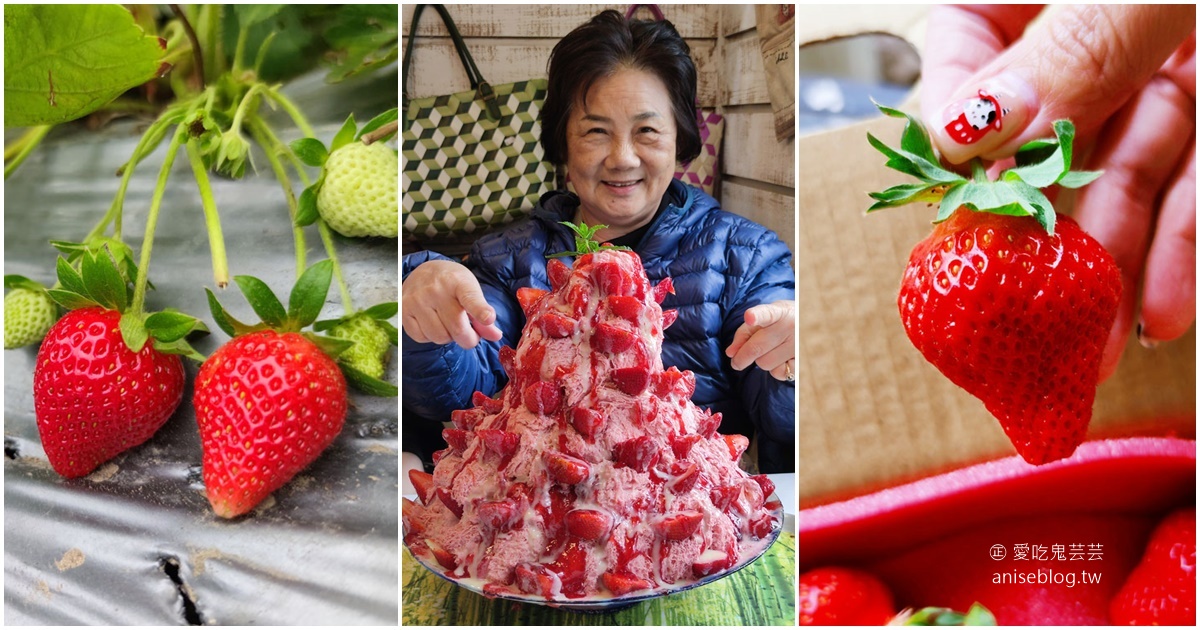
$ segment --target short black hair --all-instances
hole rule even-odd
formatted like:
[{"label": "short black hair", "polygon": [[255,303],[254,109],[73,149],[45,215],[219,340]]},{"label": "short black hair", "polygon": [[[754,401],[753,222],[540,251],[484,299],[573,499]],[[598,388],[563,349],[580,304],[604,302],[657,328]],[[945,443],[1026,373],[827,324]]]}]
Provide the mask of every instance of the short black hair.
[{"label": "short black hair", "polygon": [[546,158],[553,164],[565,164],[567,154],[566,131],[570,113],[577,99],[586,95],[596,81],[624,67],[648,71],[656,76],[664,83],[670,96],[677,129],[676,156],[678,162],[687,163],[699,156],[702,146],[696,112],[697,73],[688,45],[669,21],[629,20],[615,10],[606,10],[572,31],[555,45],[548,63],[548,90],[541,112],[541,141]]}]

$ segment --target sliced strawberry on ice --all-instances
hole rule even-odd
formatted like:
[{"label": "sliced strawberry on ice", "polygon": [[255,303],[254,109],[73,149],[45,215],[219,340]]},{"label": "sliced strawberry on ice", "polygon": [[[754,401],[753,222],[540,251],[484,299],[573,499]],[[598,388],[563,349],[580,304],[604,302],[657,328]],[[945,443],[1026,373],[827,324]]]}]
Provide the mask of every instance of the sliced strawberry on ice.
[{"label": "sliced strawberry on ice", "polygon": [[541,595],[548,599],[552,599],[560,591],[561,581],[559,577],[542,564],[532,563],[522,563],[515,566],[516,585],[522,592],[534,595]]},{"label": "sliced strawberry on ice", "polygon": [[583,407],[574,407],[570,413],[570,423],[586,440],[592,441],[604,423],[604,416],[598,411]]},{"label": "sliced strawberry on ice", "polygon": [[448,570],[453,570],[457,568],[458,563],[454,555],[448,551],[433,539],[427,538],[425,542],[437,562],[443,567]]},{"label": "sliced strawberry on ice", "polygon": [[760,474],[749,477],[753,480],[758,483],[761,488],[764,497],[770,497],[772,493],[774,493],[776,486],[765,474]]},{"label": "sliced strawberry on ice", "polygon": [[743,435],[737,434],[725,435],[722,436],[728,448],[732,461],[738,461],[749,445],[749,439]]},{"label": "sliced strawberry on ice", "polygon": [[710,409],[706,409],[698,415],[698,419],[697,434],[706,438],[711,438],[715,437],[722,421],[722,413],[712,413]]},{"label": "sliced strawberry on ice", "polygon": [[645,472],[659,460],[660,454],[658,445],[653,439],[647,436],[641,436],[614,445],[613,460],[620,466],[628,467],[640,472]]},{"label": "sliced strawberry on ice", "polygon": [[424,527],[416,517],[416,511],[417,507],[416,503],[409,499],[402,497],[402,523],[406,537],[413,534],[418,534],[424,532]]},{"label": "sliced strawberry on ice", "polygon": [[448,448],[440,450],[434,452],[431,456],[432,461],[435,466],[447,455],[452,453],[452,449]]},{"label": "sliced strawberry on ice", "polygon": [[774,517],[770,514],[763,514],[762,516],[749,522],[749,531],[754,538],[761,539],[767,538],[773,530],[775,522]]},{"label": "sliced strawberry on ice", "polygon": [[537,303],[549,293],[545,290],[529,287],[517,288],[516,297],[527,319],[535,312]]},{"label": "sliced strawberry on ice", "polygon": [[664,397],[676,390],[682,398],[690,398],[694,392],[695,386],[695,374],[690,371],[680,371],[676,366],[670,366],[665,370],[652,376],[654,392],[659,398]]},{"label": "sliced strawberry on ice", "polygon": [[635,367],[617,368],[611,371],[611,376],[614,383],[620,391],[632,396],[636,396],[646,389],[650,378],[649,368],[633,366]]},{"label": "sliced strawberry on ice", "polygon": [[618,573],[610,571],[602,574],[601,579],[607,589],[615,596],[619,597],[636,591],[653,588],[653,583],[647,580],[635,577],[626,573]]},{"label": "sliced strawberry on ice", "polygon": [[520,441],[520,437],[518,434],[496,429],[482,429],[476,432],[480,439],[482,439],[486,448],[500,456],[502,458],[506,458],[515,453]]},{"label": "sliced strawberry on ice", "polygon": [[549,311],[539,319],[539,325],[544,334],[550,338],[566,338],[571,336],[574,332],[578,324],[576,320],[553,311]]},{"label": "sliced strawberry on ice", "polygon": [[564,262],[557,258],[551,258],[547,264],[547,275],[552,290],[556,291],[566,285],[571,273],[571,269]]},{"label": "sliced strawberry on ice", "polygon": [[699,468],[695,463],[684,460],[677,460],[670,465],[669,471],[673,476],[673,480],[668,484],[668,488],[673,492],[677,494],[686,493],[694,487],[699,478]]},{"label": "sliced strawberry on ice", "polygon": [[546,344],[536,342],[528,345],[524,351],[520,358],[520,364],[517,368],[516,374],[523,385],[534,383],[541,379],[541,368],[544,361],[546,349]]},{"label": "sliced strawberry on ice", "polygon": [[539,381],[527,386],[523,392],[523,401],[526,408],[532,413],[548,416],[557,411],[562,401],[562,391],[559,385],[545,381]]},{"label": "sliced strawberry on ice", "polygon": [[503,410],[503,401],[491,398],[480,391],[475,391],[472,395],[472,404],[476,407],[483,409],[486,413],[491,414],[498,413]]},{"label": "sliced strawberry on ice", "polygon": [[707,549],[700,554],[693,563],[693,573],[698,579],[731,568],[736,562],[737,557],[736,550],[736,543],[731,539],[730,544],[723,549]]},{"label": "sliced strawberry on ice", "polygon": [[487,411],[479,407],[475,407],[469,409],[455,410],[450,413],[451,421],[457,429],[469,431],[474,429],[487,415]]},{"label": "sliced strawberry on ice", "polygon": [[754,481],[747,479],[740,483],[740,494],[735,498],[734,505],[735,509],[748,517],[756,514],[763,508],[765,501],[765,497],[760,486]]},{"label": "sliced strawberry on ice", "polygon": [[592,344],[594,348],[602,352],[613,354],[623,352],[631,348],[635,340],[635,335],[629,331],[606,323],[599,323],[594,329],[592,336]]},{"label": "sliced strawberry on ice", "polygon": [[455,452],[461,453],[467,448],[468,444],[469,432],[463,429],[451,428],[447,428],[442,431],[442,437]]},{"label": "sliced strawberry on ice", "polygon": [[481,525],[495,531],[506,531],[514,525],[520,516],[517,503],[512,499],[503,499],[505,500],[481,502],[476,509]]},{"label": "sliced strawberry on ice", "polygon": [[563,454],[550,452],[546,454],[545,459],[550,478],[557,482],[572,485],[585,481],[589,476],[591,467],[589,463],[583,460]]},{"label": "sliced strawberry on ice", "polygon": [[591,298],[591,290],[586,284],[581,283],[573,285],[568,291],[567,296],[567,301],[571,306],[573,316],[577,319],[581,318],[587,311]]},{"label": "sliced strawberry on ice", "polygon": [[423,505],[428,505],[433,495],[434,485],[433,475],[418,469],[413,469],[409,471],[409,478],[417,493]]},{"label": "sliced strawberry on ice", "polygon": [[691,435],[682,435],[672,437],[671,442],[672,450],[677,459],[686,459],[689,455],[693,446],[704,438],[699,435],[693,434]]},{"label": "sliced strawberry on ice", "polygon": [[668,540],[681,540],[691,537],[698,529],[703,520],[703,516],[700,512],[692,511],[685,511],[663,517],[653,522],[652,526],[658,535]]},{"label": "sliced strawberry on ice", "polygon": [[642,310],[642,302],[634,297],[615,295],[607,298],[608,309],[611,314],[615,316],[635,324],[639,324]]},{"label": "sliced strawberry on ice", "polygon": [[586,566],[588,551],[577,542],[573,541],[568,543],[563,551],[547,568],[558,575],[561,581],[561,593],[570,596],[580,596],[586,594]]},{"label": "sliced strawberry on ice", "polygon": [[606,536],[612,527],[613,519],[608,513],[599,510],[587,509],[576,509],[567,513],[564,520],[568,533],[572,536],[588,541],[596,541],[601,540]]},{"label": "sliced strawberry on ice", "polygon": [[631,294],[634,288],[634,279],[617,263],[604,261],[595,264],[593,273],[596,279],[597,285],[603,293],[609,296],[627,296]]},{"label": "sliced strawberry on ice", "polygon": [[710,499],[715,507],[724,512],[728,513],[730,507],[733,503],[741,494],[741,488],[734,486],[718,486],[710,489]]},{"label": "sliced strawberry on ice", "polygon": [[654,299],[657,303],[662,304],[667,294],[675,295],[675,291],[672,279],[669,276],[658,283],[653,289],[653,295]]},{"label": "sliced strawberry on ice", "polygon": [[662,316],[662,328],[664,331],[672,325],[677,320],[678,314],[677,309],[668,309],[663,311]]},{"label": "sliced strawberry on ice", "polygon": [[501,346],[498,353],[499,360],[502,368],[506,374],[511,375],[515,374],[516,364],[516,350],[509,346]]},{"label": "sliced strawberry on ice", "polygon": [[453,498],[449,489],[445,488],[437,488],[435,492],[436,495],[441,501],[457,518],[461,518],[463,513],[463,507],[458,501]]}]

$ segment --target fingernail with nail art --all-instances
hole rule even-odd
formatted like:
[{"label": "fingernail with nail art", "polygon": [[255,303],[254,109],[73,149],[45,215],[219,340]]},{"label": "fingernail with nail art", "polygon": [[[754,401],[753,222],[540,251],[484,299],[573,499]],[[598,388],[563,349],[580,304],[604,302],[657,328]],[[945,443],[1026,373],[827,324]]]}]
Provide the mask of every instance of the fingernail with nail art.
[{"label": "fingernail with nail art", "polygon": [[986,156],[1008,140],[1022,131],[1031,117],[1031,90],[1025,86],[1024,82],[1014,77],[1004,76],[971,88],[943,109],[942,119],[935,131],[940,140],[938,144],[944,157],[952,163],[960,163],[977,156]]}]

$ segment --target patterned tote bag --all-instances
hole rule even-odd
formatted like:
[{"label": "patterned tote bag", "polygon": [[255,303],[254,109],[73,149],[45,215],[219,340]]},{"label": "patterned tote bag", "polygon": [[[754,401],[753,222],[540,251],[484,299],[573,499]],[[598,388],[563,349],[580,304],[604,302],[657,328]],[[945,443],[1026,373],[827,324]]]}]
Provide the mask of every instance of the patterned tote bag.
[{"label": "patterned tote bag", "polygon": [[470,81],[471,90],[454,94],[409,100],[407,85],[418,21],[426,5],[417,5],[414,10],[404,61],[404,123],[402,139],[403,228],[407,240],[423,244],[453,241],[529,214],[542,194],[553,189],[554,169],[544,158],[540,141],[539,112],[546,93],[547,80],[537,79],[493,86],[484,80],[447,10],[441,5],[431,5],[443,19]]}]

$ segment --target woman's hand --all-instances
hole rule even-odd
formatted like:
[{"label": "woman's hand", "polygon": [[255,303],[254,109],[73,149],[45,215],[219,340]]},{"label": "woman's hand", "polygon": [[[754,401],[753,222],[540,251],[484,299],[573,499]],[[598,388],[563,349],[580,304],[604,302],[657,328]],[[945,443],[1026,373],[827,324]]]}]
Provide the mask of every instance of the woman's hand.
[{"label": "woman's hand", "polygon": [[431,260],[421,264],[409,274],[402,285],[403,316],[402,325],[406,334],[416,342],[443,344],[455,342],[464,348],[474,348],[481,338],[498,342],[503,334],[495,324],[496,313],[486,302],[479,282],[466,267],[456,262],[441,260]]},{"label": "woman's hand", "polygon": [[793,381],[795,376],[794,368],[795,348],[796,302],[786,300],[755,306],[745,311],[744,322],[736,331],[733,341],[726,351],[726,355],[731,358],[731,365],[736,370],[744,370],[754,363],[777,379],[783,381]]},{"label": "woman's hand", "polygon": [[[1079,192],[1075,215],[1081,227],[1107,248],[1122,271],[1123,297],[1101,364],[1102,380],[1114,371],[1133,327],[1144,345],[1176,338],[1188,330],[1195,318],[1195,240],[1196,210],[1195,140],[1195,5],[1066,5],[1025,31],[1042,7],[986,5],[977,7],[939,6],[930,10],[929,37],[922,75],[922,113],[944,158],[957,164],[976,156],[995,160],[1010,156],[1027,140],[1050,136],[1052,120],[1070,117],[1077,127],[1076,168],[1105,170],[1105,175]],[[949,116],[980,91],[999,97],[1000,118],[969,142],[951,138]]]}]

